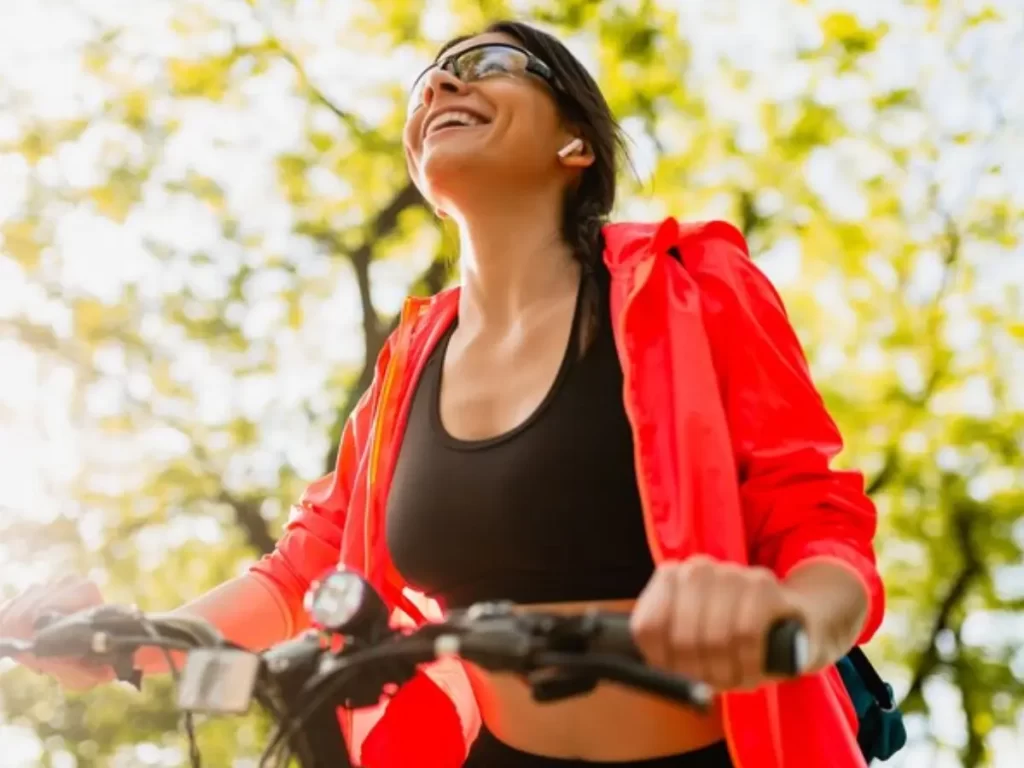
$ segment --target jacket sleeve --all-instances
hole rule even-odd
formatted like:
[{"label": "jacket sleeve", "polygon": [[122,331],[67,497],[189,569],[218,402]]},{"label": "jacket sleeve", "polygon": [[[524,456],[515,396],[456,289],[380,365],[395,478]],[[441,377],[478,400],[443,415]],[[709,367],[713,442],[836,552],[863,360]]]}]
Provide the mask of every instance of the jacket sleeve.
[{"label": "jacket sleeve", "polygon": [[389,359],[391,340],[389,339],[377,360],[373,382],[358,402],[343,429],[335,470],[310,484],[291,511],[290,517],[274,550],[251,567],[250,573],[263,581],[270,588],[287,619],[290,635],[302,629],[306,623],[303,600],[310,583],[338,563],[347,513],[355,476],[368,439],[383,372]]},{"label": "jacket sleeve", "polygon": [[868,611],[858,643],[867,642],[879,626],[884,610],[884,593],[872,545],[877,523],[876,509],[865,492],[862,473],[832,469],[829,463],[843,447],[842,438],[811,379],[808,363],[777,291],[749,257],[744,240],[732,226],[719,222],[707,226],[695,249],[693,266],[702,295],[702,306],[737,461],[742,509],[750,559],[784,577],[798,564],[813,558],[826,558],[850,570],[861,582],[868,600]]}]

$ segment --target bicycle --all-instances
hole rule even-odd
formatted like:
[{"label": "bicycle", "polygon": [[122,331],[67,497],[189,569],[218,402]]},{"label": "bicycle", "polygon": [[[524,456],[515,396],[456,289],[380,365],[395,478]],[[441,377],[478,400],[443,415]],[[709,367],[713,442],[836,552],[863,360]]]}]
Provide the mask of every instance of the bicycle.
[{"label": "bicycle", "polygon": [[[388,624],[389,612],[381,599],[360,576],[338,569],[314,584],[306,595],[306,607],[317,628],[259,653],[228,644],[216,629],[198,618],[146,614],[128,606],[102,606],[66,616],[45,616],[32,640],[0,639],[0,658],[27,654],[69,657],[112,666],[118,678],[139,686],[141,677],[131,664],[135,651],[146,645],[163,649],[178,688],[177,707],[184,712],[191,766],[200,768],[201,760],[191,720],[192,714],[241,715],[255,702],[268,712],[276,727],[260,761],[261,768],[287,765],[296,758],[301,768],[354,768],[336,712],[339,707],[350,709],[372,706],[413,677],[419,664],[454,656],[492,671],[514,672],[526,678],[537,701],[555,701],[587,693],[601,681],[615,681],[703,711],[709,707],[714,693],[704,684],[646,666],[631,638],[628,614],[591,612],[575,616],[522,611],[510,603],[484,603],[448,615],[443,621],[413,630],[391,629]],[[794,676],[807,666],[807,637],[798,621],[786,620],[775,624],[766,641],[765,669],[778,676]],[[187,651],[186,664],[178,670],[170,651]]]}]

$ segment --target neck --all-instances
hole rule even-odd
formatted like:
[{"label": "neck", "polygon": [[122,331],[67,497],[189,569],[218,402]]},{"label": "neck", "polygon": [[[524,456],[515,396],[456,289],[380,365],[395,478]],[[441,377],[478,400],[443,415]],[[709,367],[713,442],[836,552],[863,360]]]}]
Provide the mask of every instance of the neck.
[{"label": "neck", "polygon": [[561,199],[555,198],[511,195],[507,198],[470,213],[462,212],[456,217],[460,235],[461,290],[459,312],[461,326],[508,326],[532,306],[561,298],[578,288],[580,267],[561,235]]}]

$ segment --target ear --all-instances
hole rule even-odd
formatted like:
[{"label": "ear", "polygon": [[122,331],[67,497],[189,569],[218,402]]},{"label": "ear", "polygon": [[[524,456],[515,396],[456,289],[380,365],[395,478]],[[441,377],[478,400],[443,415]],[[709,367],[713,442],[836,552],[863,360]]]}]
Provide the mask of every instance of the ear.
[{"label": "ear", "polygon": [[558,162],[565,167],[582,169],[591,166],[595,161],[595,157],[589,144],[579,137],[570,136],[557,152]]}]

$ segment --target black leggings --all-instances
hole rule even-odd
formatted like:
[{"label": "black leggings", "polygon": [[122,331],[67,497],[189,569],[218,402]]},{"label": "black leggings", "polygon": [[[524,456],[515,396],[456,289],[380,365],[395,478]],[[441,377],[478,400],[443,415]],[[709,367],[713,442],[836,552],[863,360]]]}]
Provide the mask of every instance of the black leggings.
[{"label": "black leggings", "polygon": [[624,762],[592,762],[583,760],[554,758],[535,755],[518,750],[500,741],[487,728],[481,727],[479,736],[472,746],[463,768],[734,768],[724,741],[701,749],[671,756]]}]

